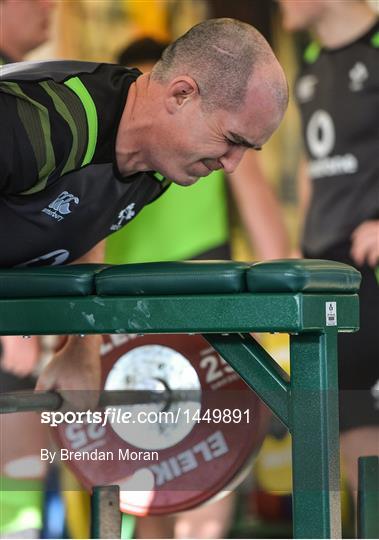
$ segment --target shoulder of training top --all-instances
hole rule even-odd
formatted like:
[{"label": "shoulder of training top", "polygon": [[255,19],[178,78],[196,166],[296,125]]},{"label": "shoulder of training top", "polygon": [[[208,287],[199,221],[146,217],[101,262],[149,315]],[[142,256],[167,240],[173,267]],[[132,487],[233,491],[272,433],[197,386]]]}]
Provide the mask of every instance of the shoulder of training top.
[{"label": "shoulder of training top", "polygon": [[[379,19],[363,36],[362,36],[345,47],[342,48],[345,48],[360,42],[366,44],[372,48],[379,49]],[[316,62],[320,55],[321,51],[328,51],[328,49],[323,49],[321,45],[315,40],[312,40],[307,46],[304,51],[303,56],[303,60],[305,64],[312,64]]]},{"label": "shoulder of training top", "polygon": [[56,60],[52,61],[32,62],[20,62],[1,66],[0,71],[0,81],[37,81],[41,80],[52,79],[57,82],[63,82],[67,79],[82,74],[88,74],[93,73],[101,66],[115,70],[126,71],[137,71],[114,64],[111,64],[70,60]]}]

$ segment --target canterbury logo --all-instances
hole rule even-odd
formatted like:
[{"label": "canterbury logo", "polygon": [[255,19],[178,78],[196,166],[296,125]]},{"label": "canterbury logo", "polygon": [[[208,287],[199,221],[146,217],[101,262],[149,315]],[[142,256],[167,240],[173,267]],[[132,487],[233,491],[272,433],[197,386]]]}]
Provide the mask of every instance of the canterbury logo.
[{"label": "canterbury logo", "polygon": [[71,213],[72,209],[71,205],[76,204],[74,205],[79,205],[79,198],[71,194],[67,191],[64,191],[53,201],[48,205],[48,207],[43,209],[42,212],[47,214],[57,220],[59,221],[63,220],[65,215]]},{"label": "canterbury logo", "polygon": [[50,203],[48,207],[63,215],[69,214],[71,212],[70,207],[70,203],[79,204],[79,198],[71,194],[64,190],[52,203]]}]

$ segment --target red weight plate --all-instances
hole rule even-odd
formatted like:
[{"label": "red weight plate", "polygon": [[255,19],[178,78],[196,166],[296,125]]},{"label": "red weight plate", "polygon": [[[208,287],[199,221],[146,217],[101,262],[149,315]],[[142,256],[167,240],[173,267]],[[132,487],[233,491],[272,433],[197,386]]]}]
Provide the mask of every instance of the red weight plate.
[{"label": "red weight plate", "polygon": [[[123,511],[138,515],[160,515],[187,510],[207,501],[230,487],[258,450],[265,434],[269,414],[265,406],[232,369],[200,335],[155,335],[149,336],[113,335],[104,337],[102,372],[105,389],[199,390],[201,394],[200,403],[194,400],[168,403],[162,411],[162,404],[137,405],[110,409],[116,414],[129,412],[130,418],[123,422],[108,423],[103,427],[97,424],[64,424],[55,429],[59,446],[69,451],[92,452],[89,459],[69,459],[67,463],[86,488],[90,489],[95,485],[119,484],[122,491],[120,506]],[[155,421],[162,412],[167,412],[165,421]]]}]

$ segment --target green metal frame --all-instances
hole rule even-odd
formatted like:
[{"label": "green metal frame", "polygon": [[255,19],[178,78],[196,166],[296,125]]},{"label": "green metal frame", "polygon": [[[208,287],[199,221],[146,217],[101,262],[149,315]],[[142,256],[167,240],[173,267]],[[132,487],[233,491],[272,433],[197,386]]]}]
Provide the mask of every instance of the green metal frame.
[{"label": "green metal frame", "polygon": [[339,478],[338,382],[337,371],[337,330],[333,329],[324,332],[294,335],[290,339],[290,354],[291,378],[287,376],[270,356],[250,335],[236,336],[205,335],[206,339],[230,364],[288,428],[292,436],[293,492],[294,538],[340,538],[341,532]]},{"label": "green metal frame", "polygon": [[[294,538],[337,538],[341,536],[339,492],[338,378],[337,373],[337,331],[354,331],[358,329],[358,296],[354,294],[289,293],[263,294],[244,293],[234,295],[136,296],[39,298],[0,300],[0,334],[30,335],[35,334],[140,333],[202,333],[209,342],[257,393],[289,429],[292,435],[293,467],[293,508]],[[250,336],[248,332],[283,332],[290,334],[291,378],[287,376],[265,350]],[[337,326],[326,326],[325,311],[327,302],[337,302]]]},{"label": "green metal frame", "polygon": [[358,297],[355,293],[351,295],[321,294],[263,294],[242,293],[238,294],[163,296],[86,296],[16,299],[0,299],[0,335],[57,334],[135,333],[193,333],[286,332],[292,333],[322,330],[325,326],[325,302],[338,302],[338,330],[358,330]]},{"label": "green metal frame", "polygon": [[91,526],[90,537],[96,539],[121,538],[122,517],[119,508],[119,499],[120,497],[118,485],[111,485],[109,486],[98,486],[94,487],[91,497]]},{"label": "green metal frame", "polygon": [[357,522],[358,538],[367,539],[375,539],[379,538],[379,521],[378,517],[379,511],[379,456],[366,456],[358,458],[358,470],[359,474],[358,483],[358,518]]}]

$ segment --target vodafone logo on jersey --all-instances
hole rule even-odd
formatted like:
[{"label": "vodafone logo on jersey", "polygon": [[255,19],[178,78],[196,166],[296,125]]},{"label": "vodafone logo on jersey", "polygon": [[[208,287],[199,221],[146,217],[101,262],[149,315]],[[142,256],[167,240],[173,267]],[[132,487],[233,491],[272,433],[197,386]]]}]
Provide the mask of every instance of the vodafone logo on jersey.
[{"label": "vodafone logo on jersey", "polygon": [[318,110],[312,116],[307,127],[306,134],[308,145],[313,156],[319,159],[324,158],[333,150],[335,143],[335,131],[333,121],[330,115],[326,111]]},{"label": "vodafone logo on jersey", "polygon": [[358,171],[358,160],[353,154],[349,153],[342,155],[330,155],[333,151],[336,140],[335,126],[331,116],[326,110],[317,110],[312,115],[306,127],[306,138],[309,151],[311,155],[314,159],[310,161],[309,168],[310,175],[312,179],[342,175],[353,174]]}]

